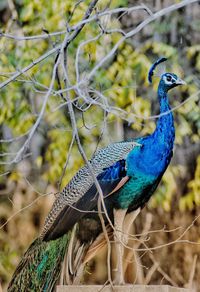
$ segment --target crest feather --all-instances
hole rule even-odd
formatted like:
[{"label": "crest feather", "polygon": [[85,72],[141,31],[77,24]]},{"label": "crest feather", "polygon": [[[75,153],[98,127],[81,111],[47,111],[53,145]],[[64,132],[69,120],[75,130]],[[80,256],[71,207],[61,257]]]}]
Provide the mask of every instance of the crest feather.
[{"label": "crest feather", "polygon": [[[148,79],[151,84],[152,82],[152,77],[154,74],[154,72],[157,66],[161,63],[166,61],[168,59],[164,57],[162,57],[158,59],[151,67],[148,74]],[[160,65],[156,75],[160,77],[160,76],[166,72],[165,69],[165,65],[161,64],[163,65],[161,67]]]}]

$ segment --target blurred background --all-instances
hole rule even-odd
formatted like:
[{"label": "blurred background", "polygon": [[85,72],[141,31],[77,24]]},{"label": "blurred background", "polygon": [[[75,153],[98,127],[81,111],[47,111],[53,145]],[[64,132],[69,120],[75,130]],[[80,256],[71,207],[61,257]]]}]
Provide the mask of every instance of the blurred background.
[{"label": "blurred background", "polygon": [[[167,67],[169,71],[179,74],[188,84],[170,93],[170,102],[174,112],[176,131],[176,139],[173,159],[153,197],[136,220],[135,232],[140,233],[149,224],[147,231],[157,231],[149,233],[147,244],[150,248],[165,245],[150,252],[139,252],[137,256],[139,265],[138,271],[134,272],[134,262],[126,280],[130,282],[152,284],[171,284],[177,286],[186,287],[192,283],[196,288],[200,287],[200,232],[198,216],[200,212],[200,104],[199,98],[200,47],[200,4],[196,3],[160,18],[148,25],[141,31],[121,45],[111,59],[99,69],[89,86],[95,88],[105,96],[110,106],[110,112],[105,112],[97,105],[86,107],[83,102],[83,110],[75,110],[81,142],[89,159],[96,149],[112,142],[149,134],[154,130],[156,119],[152,117],[159,112],[156,90],[157,82],[156,77],[153,86],[148,84],[147,75],[150,66],[159,56],[168,57]],[[36,120],[51,79],[55,54],[37,64],[30,70],[2,89],[0,93],[0,247],[0,279],[2,286],[6,286],[20,258],[29,245],[39,233],[57,192],[62,189],[79,168],[84,164],[75,142],[70,147],[73,135],[68,112],[61,98],[54,93],[50,96],[43,118],[32,140],[26,157],[18,163],[11,163],[16,154],[27,138],[27,133]],[[21,36],[46,34],[66,30],[66,21],[71,26],[77,24],[82,18],[90,1],[68,1],[58,0],[54,1],[40,0],[0,0],[0,82],[3,82],[15,72],[25,67],[47,51],[54,47],[63,40],[64,34],[29,40],[18,40]],[[112,16],[107,16],[102,20],[105,29],[117,31],[104,34],[96,40],[85,45],[81,51],[79,69],[82,77],[114,46],[121,36],[119,30],[130,31],[149,16],[146,11],[139,10],[128,14],[119,13]],[[97,21],[87,25],[75,40],[70,44],[68,52],[69,74],[72,85],[76,79],[74,62],[76,51],[81,42],[94,37],[100,32]],[[111,9],[119,7],[131,7],[144,3],[153,12],[180,1],[166,0],[135,1],[131,0],[110,1],[100,0],[96,10]],[[86,279],[88,283],[104,283],[106,279],[105,268],[102,255],[92,263]],[[70,98],[76,98],[76,92],[70,91]],[[117,107],[123,109],[114,111]],[[55,91],[59,87],[55,84]]]}]

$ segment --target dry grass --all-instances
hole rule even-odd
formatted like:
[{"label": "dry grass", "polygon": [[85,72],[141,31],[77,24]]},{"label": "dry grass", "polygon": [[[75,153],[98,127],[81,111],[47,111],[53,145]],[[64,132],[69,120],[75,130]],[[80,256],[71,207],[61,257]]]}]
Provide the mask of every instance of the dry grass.
[{"label": "dry grass", "polygon": [[[153,250],[139,251],[126,250],[126,258],[124,263],[125,275],[127,283],[150,284],[169,284],[182,287],[194,287],[196,288],[200,286],[200,262],[198,256],[200,252],[200,240],[199,219],[190,225],[197,215],[199,210],[182,213],[176,208],[170,212],[165,212],[160,208],[149,210],[146,207],[137,218],[133,231],[134,235],[143,232],[150,231],[147,235],[139,236],[140,240],[144,240],[145,244],[129,239],[129,246],[136,248],[153,248],[165,245],[164,247]],[[42,227],[45,216],[48,212],[54,199],[54,195],[43,196],[39,195],[28,182],[22,179],[17,182],[8,180],[7,186],[1,190],[0,219],[1,223],[0,236],[0,279],[4,288],[7,284],[13,271],[23,253],[32,241],[39,233]],[[93,261],[88,264],[84,283],[102,284],[107,280],[106,261],[106,248],[104,248]],[[191,226],[182,239],[191,241],[191,243],[179,242],[168,245],[165,243],[174,242],[181,235],[188,226]],[[34,201],[34,204],[15,215],[7,224],[3,225],[9,218]],[[54,188],[49,186],[47,192],[55,192]],[[7,194],[12,194],[9,201]],[[158,230],[158,232],[151,232],[153,230]],[[172,230],[167,233],[166,230]]]}]

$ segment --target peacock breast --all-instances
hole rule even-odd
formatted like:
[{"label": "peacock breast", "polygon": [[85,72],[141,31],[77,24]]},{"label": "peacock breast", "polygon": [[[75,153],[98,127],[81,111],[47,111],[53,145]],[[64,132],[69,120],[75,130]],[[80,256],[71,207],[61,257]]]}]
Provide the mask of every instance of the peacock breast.
[{"label": "peacock breast", "polygon": [[135,148],[131,151],[127,157],[127,162],[126,160],[127,168],[127,173],[129,177],[149,176],[155,179],[161,175],[166,169],[170,162],[173,153],[172,151],[173,147],[164,141],[159,141],[154,139],[153,137],[149,136],[149,137],[138,139],[138,142],[143,146]]},{"label": "peacock breast", "polygon": [[119,191],[114,197],[113,199],[115,208],[120,208],[125,209],[130,208],[133,210],[137,209],[140,206],[146,203],[149,199],[153,192],[153,186],[155,185],[156,181],[155,177],[151,175],[137,174],[136,176],[132,176],[129,180]]}]

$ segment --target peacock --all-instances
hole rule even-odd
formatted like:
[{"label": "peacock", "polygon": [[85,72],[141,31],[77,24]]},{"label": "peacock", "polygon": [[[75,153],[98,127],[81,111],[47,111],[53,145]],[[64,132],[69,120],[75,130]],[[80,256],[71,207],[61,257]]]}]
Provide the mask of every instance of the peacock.
[{"label": "peacock", "polygon": [[[114,225],[114,237],[116,242],[117,254],[117,267],[116,282],[121,284],[124,283],[122,269],[123,247],[119,242],[124,240],[124,231],[128,232],[131,224],[153,194],[172,158],[175,135],[174,121],[168,100],[168,91],[176,86],[185,84],[185,82],[173,73],[167,73],[162,70],[159,74],[160,79],[157,92],[160,108],[160,114],[154,132],[150,135],[111,144],[104,148],[97,151],[90,161],[78,171],[68,184],[60,193],[56,199],[46,219],[42,233],[31,245],[25,253],[14,273],[7,291],[53,291],[54,288],[60,276],[62,264],[66,250],[69,249],[70,240],[74,235],[74,226],[76,226],[75,232],[80,244],[86,246],[85,253],[87,253],[87,248],[93,244],[102,232],[102,225],[98,215],[99,194],[93,175],[95,175],[103,194],[104,208],[101,208],[104,220],[106,226],[109,222]],[[148,79],[151,84],[155,69],[163,67],[161,63],[168,59],[161,57],[151,67],[148,74]]]}]

